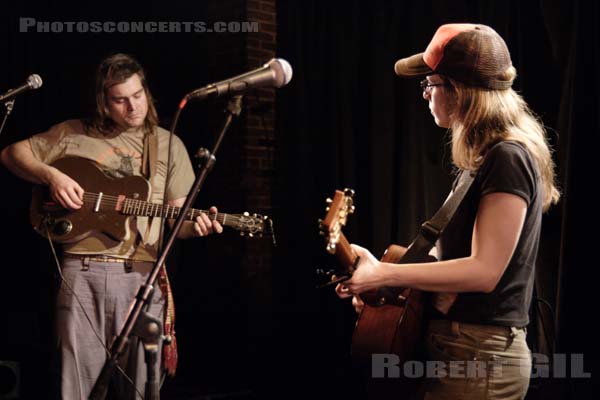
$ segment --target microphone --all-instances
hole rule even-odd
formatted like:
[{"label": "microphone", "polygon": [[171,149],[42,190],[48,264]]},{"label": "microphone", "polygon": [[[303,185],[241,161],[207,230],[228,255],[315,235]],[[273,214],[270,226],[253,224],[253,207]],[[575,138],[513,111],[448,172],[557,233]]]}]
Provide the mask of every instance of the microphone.
[{"label": "microphone", "polygon": [[43,82],[40,76],[36,74],[31,74],[27,79],[26,83],[14,89],[10,89],[6,92],[0,96],[0,103],[5,102],[22,93],[23,92],[34,89],[38,89],[42,86]]},{"label": "microphone", "polygon": [[232,95],[241,94],[252,88],[258,87],[269,86],[278,88],[284,86],[291,80],[293,73],[291,65],[286,60],[279,58],[273,58],[261,67],[252,71],[218,82],[203,87],[195,90],[189,93],[185,96],[184,101],[195,99],[202,100],[208,98],[214,98],[226,95]]}]

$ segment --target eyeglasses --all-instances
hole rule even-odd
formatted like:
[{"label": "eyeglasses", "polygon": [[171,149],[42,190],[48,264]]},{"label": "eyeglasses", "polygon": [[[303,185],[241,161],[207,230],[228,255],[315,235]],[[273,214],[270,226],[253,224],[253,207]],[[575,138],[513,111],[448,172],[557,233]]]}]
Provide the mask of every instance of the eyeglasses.
[{"label": "eyeglasses", "polygon": [[430,92],[432,87],[439,86],[449,86],[448,84],[443,82],[441,83],[431,83],[426,79],[425,79],[421,81],[420,84],[421,89],[425,92]]}]

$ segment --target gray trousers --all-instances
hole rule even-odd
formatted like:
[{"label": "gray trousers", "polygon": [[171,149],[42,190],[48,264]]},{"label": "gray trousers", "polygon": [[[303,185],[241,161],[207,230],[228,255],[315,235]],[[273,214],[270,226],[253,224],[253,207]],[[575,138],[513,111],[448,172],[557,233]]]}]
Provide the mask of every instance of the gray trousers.
[{"label": "gray trousers", "polygon": [[[61,398],[67,400],[87,399],[107,357],[106,352],[99,340],[110,349],[114,339],[119,333],[140,286],[144,282],[152,268],[153,264],[148,262],[133,262],[130,269],[126,268],[125,263],[89,261],[65,256],[62,266],[63,275],[75,292],[82,304],[78,303],[75,297],[65,284],[61,284],[57,299],[56,326]],[[138,390],[143,396],[147,373],[142,344],[133,340],[119,360],[119,364],[135,384]],[[140,398],[133,387],[120,372],[116,371],[111,382],[110,398],[121,399],[128,399]],[[162,320],[164,309],[164,301],[160,288],[156,285],[149,312]],[[156,372],[160,378],[161,353],[162,345],[160,345]]]}]

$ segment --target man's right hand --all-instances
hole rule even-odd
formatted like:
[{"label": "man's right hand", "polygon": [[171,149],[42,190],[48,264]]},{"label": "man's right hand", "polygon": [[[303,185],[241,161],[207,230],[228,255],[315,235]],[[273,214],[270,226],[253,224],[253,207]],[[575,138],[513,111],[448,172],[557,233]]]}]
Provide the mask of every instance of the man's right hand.
[{"label": "man's right hand", "polygon": [[58,203],[65,208],[75,210],[79,209],[84,205],[83,201],[84,189],[74,180],[54,167],[50,167],[51,169],[48,179],[48,184],[51,196]]},{"label": "man's right hand", "polygon": [[83,205],[83,200],[84,190],[78,183],[57,169],[44,163],[36,158],[33,153],[29,140],[27,139],[15,143],[3,149],[0,155],[0,159],[7,168],[16,175],[33,183],[47,185],[50,191],[51,197],[64,208],[73,210],[80,209]]}]

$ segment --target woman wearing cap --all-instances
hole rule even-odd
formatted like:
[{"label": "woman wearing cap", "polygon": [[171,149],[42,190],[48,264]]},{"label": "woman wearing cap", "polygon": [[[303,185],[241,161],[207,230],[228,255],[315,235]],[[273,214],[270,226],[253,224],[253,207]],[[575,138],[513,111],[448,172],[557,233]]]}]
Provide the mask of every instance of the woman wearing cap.
[{"label": "woman wearing cap", "polygon": [[380,262],[366,249],[352,245],[361,261],[352,279],[335,288],[340,297],[354,296],[353,302],[358,309],[361,305],[358,293],[383,286],[410,287],[435,293],[426,342],[430,358],[451,367],[452,361],[472,361],[445,377],[441,373],[428,380],[425,399],[523,399],[527,391],[531,366],[530,354],[525,338],[534,277],[534,268],[540,234],[542,212],[558,201],[559,194],[554,182],[554,167],[544,129],[524,101],[511,87],[516,74],[505,41],[489,26],[468,24],[450,24],[441,26],[424,52],[398,61],[395,66],[396,74],[405,77],[427,76],[421,83],[423,95],[438,126],[449,129],[452,135],[452,158],[457,171],[454,188],[464,174],[475,174],[475,179],[465,198],[437,244],[439,261],[420,264],[391,264]]}]

